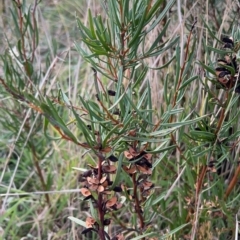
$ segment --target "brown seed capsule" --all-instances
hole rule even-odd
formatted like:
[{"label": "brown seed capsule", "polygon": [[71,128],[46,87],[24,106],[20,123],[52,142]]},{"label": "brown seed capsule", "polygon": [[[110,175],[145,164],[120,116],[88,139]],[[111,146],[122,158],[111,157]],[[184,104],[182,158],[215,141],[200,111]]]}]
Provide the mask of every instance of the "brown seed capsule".
[{"label": "brown seed capsule", "polygon": [[233,40],[231,36],[230,38],[228,37],[223,37],[222,40],[224,43],[232,43],[233,45]]},{"label": "brown seed capsule", "polygon": [[81,174],[85,177],[90,177],[92,174],[92,170],[88,170],[84,172]]},{"label": "brown seed capsule", "polygon": [[81,188],[80,191],[81,192],[83,196],[87,197],[91,195],[91,191],[90,193],[89,189],[85,188]]},{"label": "brown seed capsule", "polygon": [[106,202],[106,207],[109,208],[113,207],[117,202],[117,197],[115,196],[113,197]]},{"label": "brown seed capsule", "polygon": [[85,221],[87,228],[92,228],[93,224],[94,225],[96,221],[95,219],[91,217],[87,217],[86,221]]},{"label": "brown seed capsule", "polygon": [[219,65],[227,65],[228,63],[226,60],[222,59],[218,59],[217,61]]},{"label": "brown seed capsule", "polygon": [[97,99],[97,101],[100,101],[99,95],[98,94],[95,95]]},{"label": "brown seed capsule", "polygon": [[217,67],[215,70],[218,72],[227,71],[226,68],[222,67]]},{"label": "brown seed capsule", "polygon": [[115,109],[117,110],[114,110],[113,114],[116,115],[120,115],[121,114],[119,110],[120,109]]},{"label": "brown seed capsule", "polygon": [[224,37],[223,36],[222,41],[226,44],[224,44],[223,48],[228,48],[232,49],[234,47],[234,43],[232,38]]},{"label": "brown seed capsule", "polygon": [[98,232],[93,228],[87,228],[83,230],[81,234],[87,234],[89,232],[93,231]]},{"label": "brown seed capsule", "polygon": [[107,90],[109,96],[115,96],[116,94],[117,93],[113,90]]},{"label": "brown seed capsule", "polygon": [[229,72],[227,71],[223,71],[219,73],[218,77],[221,78],[225,77],[225,76],[229,75]]},{"label": "brown seed capsule", "polygon": [[110,224],[111,223],[111,219],[104,219],[103,225],[104,224],[106,226]]},{"label": "brown seed capsule", "polygon": [[93,130],[92,129],[91,125],[87,125],[87,127],[89,130]]},{"label": "brown seed capsule", "polygon": [[104,165],[106,166],[102,166],[102,171],[105,173],[115,173],[116,171],[116,167],[112,165]]},{"label": "brown seed capsule", "polygon": [[229,83],[227,82],[230,80],[231,76],[228,71],[223,71],[218,74],[218,78],[219,82],[221,82],[223,84]]},{"label": "brown seed capsule", "polygon": [[118,192],[122,192],[122,190],[121,186],[117,186],[113,188],[113,191]]},{"label": "brown seed capsule", "polygon": [[118,158],[113,155],[111,155],[107,158],[112,162],[117,162],[118,160]]}]

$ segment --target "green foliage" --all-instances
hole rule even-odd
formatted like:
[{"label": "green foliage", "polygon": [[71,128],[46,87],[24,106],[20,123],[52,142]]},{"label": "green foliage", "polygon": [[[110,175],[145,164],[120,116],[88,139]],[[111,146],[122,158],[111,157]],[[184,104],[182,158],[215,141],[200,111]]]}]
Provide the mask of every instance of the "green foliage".
[{"label": "green foliage", "polygon": [[[7,11],[11,35],[7,30],[0,33],[1,38],[5,38],[7,47],[1,53],[0,93],[1,97],[0,122],[1,129],[0,159],[2,188],[0,193],[2,197],[0,223],[3,228],[2,239],[38,238],[47,239],[51,233],[54,239],[171,239],[217,239],[237,238],[237,216],[239,209],[239,188],[238,179],[240,172],[238,161],[239,135],[239,47],[240,37],[239,28],[234,26],[233,21],[237,15],[233,10],[227,19],[230,29],[220,28],[223,8],[214,1],[209,1],[209,11],[215,9],[216,15],[195,21],[192,15],[181,15],[193,3],[180,7],[175,0],[138,1],[134,0],[102,1],[103,11],[84,5],[81,1],[64,4],[47,3],[22,1],[15,0]],[[54,32],[59,32],[59,36],[51,36],[45,26],[47,17],[52,18]],[[195,9],[202,13],[207,8],[196,3]],[[183,17],[186,25],[179,27],[176,22]],[[76,188],[77,194],[67,194],[71,188]],[[76,28],[72,29],[74,16],[77,20]],[[61,17],[65,19],[62,27],[59,23]],[[76,16],[69,15],[77,9]],[[232,41],[227,37],[231,31]]]}]

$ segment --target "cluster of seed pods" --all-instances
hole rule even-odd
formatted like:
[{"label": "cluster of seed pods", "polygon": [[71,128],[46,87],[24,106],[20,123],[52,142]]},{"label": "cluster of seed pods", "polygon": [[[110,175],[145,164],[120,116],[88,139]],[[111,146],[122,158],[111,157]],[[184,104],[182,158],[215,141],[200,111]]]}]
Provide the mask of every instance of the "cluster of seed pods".
[{"label": "cluster of seed pods", "polygon": [[235,87],[235,91],[236,93],[240,93],[240,86],[239,82],[240,78],[239,73],[239,67],[237,63],[236,55],[233,50],[234,50],[234,42],[232,38],[224,37],[222,40],[224,44],[223,47],[224,49],[228,50],[223,59],[218,59],[218,65],[216,69],[215,69],[217,77],[217,80],[222,84],[223,88],[227,90],[232,88]]}]

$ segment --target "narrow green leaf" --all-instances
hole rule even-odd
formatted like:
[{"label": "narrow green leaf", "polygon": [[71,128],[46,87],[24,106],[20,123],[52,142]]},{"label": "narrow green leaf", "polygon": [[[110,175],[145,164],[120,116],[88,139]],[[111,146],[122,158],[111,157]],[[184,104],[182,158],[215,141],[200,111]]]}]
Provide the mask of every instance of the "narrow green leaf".
[{"label": "narrow green leaf", "polygon": [[144,14],[142,14],[141,22],[139,24],[136,31],[135,30],[134,34],[128,44],[128,46],[130,49],[132,45],[135,44],[136,44],[136,40],[138,39],[138,40],[140,39],[140,35],[141,31],[143,31],[145,17],[146,15],[147,7],[145,7],[144,12]]},{"label": "narrow green leaf", "polygon": [[207,72],[209,72],[215,76],[216,76],[215,69],[211,67],[210,67],[199,61],[196,62],[201,65],[206,71]]},{"label": "narrow green leaf", "polygon": [[83,172],[85,172],[89,170],[85,168],[83,168],[71,167],[73,168],[71,169],[77,170]]},{"label": "narrow green leaf", "polygon": [[164,87],[163,85],[164,89],[163,94],[164,100],[166,103],[168,107],[170,103],[170,99],[171,99],[169,94],[168,87],[168,78],[169,74],[166,74],[166,77],[164,79]]},{"label": "narrow green leaf", "polygon": [[127,27],[128,23],[127,18],[130,14],[129,13],[129,1],[123,1],[123,15],[122,13],[123,19],[121,19],[121,22],[124,22]]},{"label": "narrow green leaf", "polygon": [[95,29],[94,28],[92,14],[90,9],[88,9],[88,20],[91,33],[94,39],[96,39]]},{"label": "narrow green leaf", "polygon": [[[148,104],[148,109],[152,109],[152,99],[151,92],[152,92],[149,81],[147,81],[147,86],[148,92],[147,96]],[[152,113],[154,112],[150,111],[148,115],[148,120],[149,122],[153,122],[153,117]]]},{"label": "narrow green leaf", "polygon": [[[142,106],[144,101],[145,100],[148,93],[148,88],[146,88],[143,93],[142,93],[140,98],[138,102],[136,107],[139,109],[142,107],[143,107],[145,106]],[[145,109],[147,108],[143,108]]]},{"label": "narrow green leaf", "polygon": [[70,103],[69,99],[66,94],[61,90],[63,89],[60,89],[60,92],[64,102],[66,103],[64,104],[70,105]]},{"label": "narrow green leaf", "polygon": [[107,141],[109,140],[112,135],[118,133],[118,129],[121,127],[118,125],[117,125],[112,128],[110,130],[105,137],[102,144],[104,145],[102,146],[106,146]]},{"label": "narrow green leaf", "polygon": [[176,37],[174,40],[169,43],[163,48],[161,48],[161,49],[151,53],[148,53],[144,55],[145,59],[147,56],[147,58],[160,55],[161,54],[170,48],[171,48],[179,41],[179,37]]},{"label": "narrow green leaf", "polygon": [[153,43],[148,51],[149,53],[153,51],[160,42],[166,31],[169,25],[170,21],[170,19],[169,19],[160,33],[156,39]]},{"label": "narrow green leaf", "polygon": [[82,131],[83,135],[84,135],[85,139],[92,148],[94,144],[93,139],[94,139],[92,134],[84,122],[79,116],[74,109],[73,107],[72,110],[76,119],[78,126]]},{"label": "narrow green leaf", "polygon": [[203,119],[209,115],[204,115],[202,116],[191,120],[187,120],[187,119],[186,117],[183,121],[179,122],[167,123],[162,123],[161,126],[174,127],[179,127],[189,125],[191,125]]},{"label": "narrow green leaf", "polygon": [[19,40],[21,37],[21,32],[19,27],[18,20],[17,18],[18,14],[14,13],[12,9],[10,7],[9,9],[12,16],[12,20],[13,18],[15,29],[14,27],[15,33],[15,38],[16,36]]},{"label": "narrow green leaf", "polygon": [[221,40],[220,40],[216,37],[216,33],[212,31],[202,16],[201,18],[203,22],[205,27],[207,28],[208,32],[213,39],[218,40],[216,41],[222,44]]},{"label": "narrow green leaf", "polygon": [[134,89],[138,86],[140,82],[142,82],[146,75],[148,71],[148,68],[150,67],[145,66],[144,67],[141,73],[138,77],[134,83],[132,87]]},{"label": "narrow green leaf", "polygon": [[[150,153],[154,153],[153,154],[165,152],[167,153],[168,150],[172,150],[172,149],[176,148],[176,145],[166,146],[168,147],[161,147],[167,144],[166,143],[162,143],[164,144],[160,144],[162,145],[158,147],[151,151],[147,151]],[[161,159],[162,161],[162,155],[161,158],[159,158],[155,163],[154,161],[153,168],[160,162]]]},{"label": "narrow green leaf", "polygon": [[146,19],[148,20],[146,21],[150,21],[152,18],[153,16],[154,18],[154,12],[155,14],[157,10],[158,11],[161,4],[162,4],[163,0],[157,0],[157,2],[156,0],[154,4],[150,9],[150,10],[147,15]]},{"label": "narrow green leaf", "polygon": [[[231,72],[231,75],[234,76],[235,74],[235,68],[231,66],[226,65],[222,65],[223,67]],[[220,65],[221,67],[221,64],[219,64]]]},{"label": "narrow green leaf", "polygon": [[166,194],[167,193],[162,193],[161,195],[152,201],[152,206],[153,206],[157,204],[164,199],[164,198]]},{"label": "narrow green leaf", "polygon": [[180,90],[184,89],[186,87],[193,81],[199,78],[197,77],[199,76],[193,76],[191,77],[183,82],[183,83],[179,89]]},{"label": "narrow green leaf", "polygon": [[136,112],[145,122],[151,124],[149,125],[153,125],[153,123],[148,121],[141,112],[140,110],[139,112],[139,110],[134,103],[127,94],[125,95],[127,99],[131,105],[132,107]]},{"label": "narrow green leaf", "polygon": [[179,128],[177,127],[174,127],[170,128],[164,129],[149,133],[144,132],[140,132],[138,133],[139,135],[151,137],[154,136],[162,137],[167,135],[177,130]]},{"label": "narrow green leaf", "polygon": [[[161,12],[157,18],[150,27],[147,31],[146,33],[148,33],[157,26],[162,19],[166,16],[167,12],[172,6],[175,2],[175,0],[168,0],[166,5],[165,7]],[[147,17],[146,17],[147,19],[151,17],[150,15],[151,14],[153,13],[150,9],[150,14],[149,13]]]},{"label": "narrow green leaf", "polygon": [[[105,37],[103,33],[100,33],[97,29],[96,32],[98,38],[102,45],[106,50],[107,51],[110,52],[111,50],[107,44],[107,42],[105,38],[103,37]],[[105,53],[108,54],[107,52]]]},{"label": "narrow green leaf", "polygon": [[193,175],[193,171],[191,167],[187,166],[186,167],[186,173],[188,184],[193,188],[194,188],[195,182],[195,177]]},{"label": "narrow green leaf", "polygon": [[166,140],[166,138],[158,138],[160,137],[155,138],[151,138],[147,137],[149,138],[140,137],[124,136],[124,139],[129,140],[136,141],[136,140],[141,142],[156,143],[162,142]]},{"label": "narrow green leaf", "polygon": [[90,211],[92,217],[96,220],[98,220],[98,218],[97,209],[93,206],[93,202],[91,201],[89,201]]},{"label": "narrow green leaf", "polygon": [[41,103],[41,105],[40,106],[43,111],[43,115],[50,121],[52,125],[60,128],[64,133],[66,135],[72,140],[75,142],[77,142],[77,140],[73,134],[67,127],[60,117],[59,117],[58,113],[54,107],[49,99],[47,99],[48,105],[44,104],[46,103]]},{"label": "narrow green leaf", "polygon": [[191,223],[187,223],[185,224],[184,224],[178,227],[166,234],[162,237],[160,237],[161,240],[169,238],[169,237],[174,235],[175,233],[189,225]]},{"label": "narrow green leaf", "polygon": [[114,189],[120,182],[121,178],[122,166],[122,164],[124,157],[123,151],[119,156],[118,158],[118,162],[116,163],[118,163],[117,170],[115,177],[115,178],[112,185],[111,186],[110,190]]},{"label": "narrow green leaf", "polygon": [[71,216],[67,218],[71,219],[70,220],[84,227],[85,228],[87,228],[87,226],[85,222],[77,218]]},{"label": "narrow green leaf", "polygon": [[40,105],[42,109],[43,109],[45,114],[47,114],[52,117],[55,121],[59,122],[59,124],[65,125],[64,121],[60,117],[58,114],[58,112],[55,108],[50,99],[46,98],[47,102],[47,104],[43,103],[40,104],[42,105]]},{"label": "narrow green leaf", "polygon": [[44,121],[43,127],[44,131],[44,135],[49,139],[52,140],[58,140],[62,138],[60,137],[53,137],[49,135],[48,135],[47,131],[49,123],[48,117],[47,119],[45,116]]},{"label": "narrow green leaf", "polygon": [[149,69],[158,70],[166,68],[176,57],[177,56],[173,56],[167,63],[159,67],[153,68],[148,66]]},{"label": "narrow green leaf", "polygon": [[125,93],[125,92],[120,96],[122,88],[123,74],[123,66],[120,66],[118,73],[118,78],[116,92],[114,103],[108,110],[110,111],[111,110],[115,108],[116,106],[121,100],[124,97]]},{"label": "narrow green leaf", "polygon": [[189,132],[191,136],[195,139],[197,139],[210,142],[214,141],[216,139],[216,135],[212,133],[204,131],[200,131],[192,130]]},{"label": "narrow green leaf", "polygon": [[121,30],[121,22],[119,18],[119,15],[117,11],[119,9],[118,6],[118,2],[116,1],[109,1],[109,9],[110,19],[113,21],[110,23],[115,24],[116,24],[119,30],[120,28]]},{"label": "narrow green leaf", "polygon": [[174,87],[174,91],[176,91],[177,86],[179,79],[180,75],[181,63],[180,58],[181,58],[180,54],[181,50],[179,44],[179,42],[176,47],[176,68],[175,66],[176,71],[175,76]]},{"label": "narrow green leaf", "polygon": [[109,37],[108,42],[112,45],[110,46],[115,46],[115,40],[114,36],[111,35],[115,33],[112,33],[111,29],[109,25],[109,18],[107,21],[107,28],[109,35]]},{"label": "narrow green leaf", "polygon": [[221,50],[217,48],[215,48],[211,46],[207,46],[208,50],[215,52],[221,55],[232,54],[233,52],[234,51]]},{"label": "narrow green leaf", "polygon": [[75,19],[77,20],[77,23],[81,34],[83,39],[85,39],[85,40],[89,38],[89,39],[93,40],[95,39],[90,30],[86,27],[85,27],[79,18]]},{"label": "narrow green leaf", "polygon": [[155,236],[158,234],[153,232],[152,233],[148,233],[138,236],[134,238],[131,238],[131,240],[138,240],[142,239],[146,237]]}]

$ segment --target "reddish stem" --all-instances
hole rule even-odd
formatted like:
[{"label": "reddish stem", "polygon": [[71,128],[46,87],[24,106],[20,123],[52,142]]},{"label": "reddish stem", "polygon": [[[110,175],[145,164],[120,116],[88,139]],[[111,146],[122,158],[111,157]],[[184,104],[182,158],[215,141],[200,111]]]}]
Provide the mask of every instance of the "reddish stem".
[{"label": "reddish stem", "polygon": [[239,176],[240,178],[240,164],[239,164],[235,172],[234,176],[229,185],[226,191],[224,198],[226,200],[232,191],[234,187],[237,183],[238,181]]},{"label": "reddish stem", "polygon": [[[99,236],[101,240],[105,240],[104,222],[104,215],[103,206],[104,202],[102,193],[98,192],[98,212],[100,223],[98,231]],[[103,157],[101,153],[99,153],[98,156],[98,180],[100,181],[102,177],[102,162],[104,158]]]},{"label": "reddish stem", "polygon": [[[44,179],[41,168],[39,164],[39,160],[36,153],[35,148],[31,145],[32,152],[33,156],[34,164],[41,182],[43,190],[46,191],[47,191],[47,186]],[[50,200],[49,195],[50,194],[46,193],[45,194],[46,201],[49,207],[50,208],[51,208],[51,204]]]},{"label": "reddish stem", "polygon": [[144,223],[144,219],[142,214],[141,212],[141,208],[138,196],[137,189],[136,174],[135,172],[132,176],[133,186],[133,194],[135,202],[135,209],[139,218],[140,222],[140,226],[141,230],[143,230],[145,225]]}]

